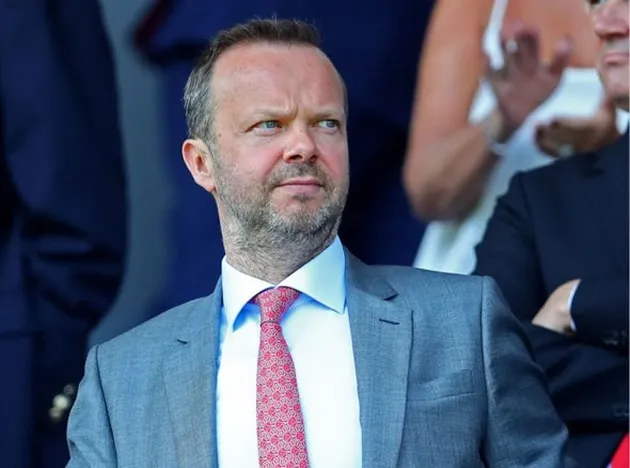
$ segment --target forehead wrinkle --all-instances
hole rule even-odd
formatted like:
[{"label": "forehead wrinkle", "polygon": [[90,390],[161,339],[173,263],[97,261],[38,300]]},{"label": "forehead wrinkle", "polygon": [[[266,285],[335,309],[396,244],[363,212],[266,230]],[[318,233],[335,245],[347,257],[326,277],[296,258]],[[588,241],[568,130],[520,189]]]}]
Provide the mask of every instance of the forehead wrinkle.
[{"label": "forehead wrinkle", "polygon": [[[308,99],[308,105],[319,107],[339,107],[343,113],[344,97],[342,81],[333,65],[325,55],[317,49],[302,47],[291,49],[287,47],[261,44],[241,46],[228,52],[217,61],[212,86],[218,98],[233,103],[243,98],[246,104],[251,103],[258,107],[266,105],[277,108],[283,107],[288,114],[294,109],[298,100]],[[299,60],[293,60],[288,54],[294,51],[299,53]],[[321,102],[323,96],[327,96],[325,102]]]}]

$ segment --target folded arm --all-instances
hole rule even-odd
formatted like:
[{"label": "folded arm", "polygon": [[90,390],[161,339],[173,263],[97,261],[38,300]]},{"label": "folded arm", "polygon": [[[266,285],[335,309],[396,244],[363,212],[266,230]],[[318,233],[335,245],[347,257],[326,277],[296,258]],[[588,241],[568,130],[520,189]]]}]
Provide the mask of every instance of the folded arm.
[{"label": "folded arm", "polygon": [[627,429],[627,420],[622,411],[615,411],[615,408],[627,408],[628,382],[628,361],[627,354],[609,347],[594,346],[536,325],[529,324],[525,327],[533,347],[535,360],[545,371],[549,384],[549,390],[556,409],[563,421],[573,430],[578,431],[582,428],[591,431],[597,430],[612,431]]},{"label": "folded arm", "polygon": [[581,339],[596,344],[602,344],[628,350],[629,307],[628,296],[628,278],[585,278],[580,281],[571,304],[571,315],[575,323],[576,333]]},{"label": "folded arm", "polygon": [[619,424],[620,419],[611,408],[616,403],[627,405],[628,380],[627,373],[627,355],[600,342],[588,343],[589,334],[597,335],[607,328],[605,320],[596,324],[600,311],[605,314],[606,307],[598,309],[598,314],[584,317],[588,310],[592,311],[596,301],[610,301],[610,315],[620,293],[615,285],[608,288],[600,282],[597,294],[593,290],[599,282],[586,279],[579,283],[572,306],[577,335],[569,336],[532,324],[532,320],[548,301],[544,290],[530,212],[524,192],[521,174],[513,178],[507,194],[499,200],[482,242],[477,248],[477,259],[476,274],[490,276],[496,281],[514,314],[523,323],[533,350],[535,360],[544,370],[549,383],[549,389],[554,404],[563,421],[573,429],[585,425],[613,428]]}]

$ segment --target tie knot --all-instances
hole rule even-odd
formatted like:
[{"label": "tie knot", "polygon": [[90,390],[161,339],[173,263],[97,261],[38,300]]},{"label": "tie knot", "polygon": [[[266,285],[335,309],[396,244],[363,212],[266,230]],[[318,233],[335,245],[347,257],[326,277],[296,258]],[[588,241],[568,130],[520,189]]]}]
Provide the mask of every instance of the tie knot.
[{"label": "tie knot", "polygon": [[279,288],[269,289],[260,293],[254,298],[254,302],[260,307],[261,319],[261,323],[268,322],[272,322],[279,323],[282,317],[291,305],[298,297],[300,293],[296,290],[288,287],[277,287]]}]

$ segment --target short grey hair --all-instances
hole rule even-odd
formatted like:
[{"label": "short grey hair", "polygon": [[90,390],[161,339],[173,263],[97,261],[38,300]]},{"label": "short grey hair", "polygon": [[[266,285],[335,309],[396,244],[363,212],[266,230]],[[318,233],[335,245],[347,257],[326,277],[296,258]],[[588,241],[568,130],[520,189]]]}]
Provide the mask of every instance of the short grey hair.
[{"label": "short grey hair", "polygon": [[321,41],[319,33],[315,27],[305,22],[292,19],[272,19],[254,19],[221,31],[214,37],[195,65],[186,84],[183,98],[189,138],[197,138],[209,143],[214,142],[213,117],[215,106],[211,91],[211,80],[215,64],[219,57],[229,49],[241,44],[264,43],[310,46],[321,50]]}]

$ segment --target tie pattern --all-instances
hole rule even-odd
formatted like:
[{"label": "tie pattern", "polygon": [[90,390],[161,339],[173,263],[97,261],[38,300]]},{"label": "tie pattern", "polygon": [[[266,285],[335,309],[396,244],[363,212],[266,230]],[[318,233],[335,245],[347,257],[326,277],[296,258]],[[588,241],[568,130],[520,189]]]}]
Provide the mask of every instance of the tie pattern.
[{"label": "tie pattern", "polygon": [[299,295],[298,291],[284,286],[264,291],[254,298],[254,302],[260,307],[261,319],[261,327],[258,359],[256,405],[259,466],[263,468],[305,468],[309,466],[303,421],[293,360],[282,332],[280,322],[284,314]]}]

